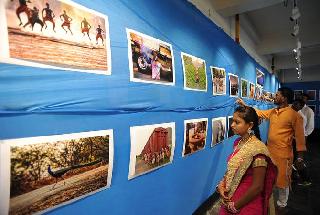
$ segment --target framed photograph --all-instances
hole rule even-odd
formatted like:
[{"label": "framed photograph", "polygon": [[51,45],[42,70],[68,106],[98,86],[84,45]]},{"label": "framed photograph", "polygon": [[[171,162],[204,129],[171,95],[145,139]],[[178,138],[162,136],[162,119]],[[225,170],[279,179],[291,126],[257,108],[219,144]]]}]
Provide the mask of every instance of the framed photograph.
[{"label": "framed photograph", "polygon": [[245,98],[248,97],[248,81],[246,79],[242,79],[241,77],[241,97]]},{"label": "framed photograph", "polygon": [[298,98],[302,99],[303,91],[304,90],[294,90],[294,99],[298,99]]},{"label": "framed photograph", "polygon": [[308,105],[308,107],[309,107],[313,110],[314,114],[315,116],[317,112],[316,111],[316,105]]},{"label": "framed photograph", "polygon": [[234,134],[234,133],[231,127],[231,125],[233,121],[233,116],[228,116],[228,130],[227,137],[229,138],[235,135]]},{"label": "framed photograph", "polygon": [[256,92],[255,90],[255,100],[259,101],[262,100],[263,92],[262,93],[263,89],[263,88],[257,85],[255,88]]},{"label": "framed photograph", "polygon": [[108,75],[111,75],[111,57],[108,16],[85,7],[70,0],[52,0],[14,1],[10,1],[1,1],[0,5],[1,11],[6,12],[0,15],[0,34],[2,38],[0,41],[0,47],[1,51],[0,56],[1,62],[29,66],[45,68],[51,68]]},{"label": "framed photograph", "polygon": [[225,139],[226,135],[226,128],[227,130],[226,121],[226,117],[220,117],[212,119],[212,140],[211,147],[212,147],[220,143]]},{"label": "framed photograph", "polygon": [[0,141],[1,162],[0,167],[1,181],[0,185],[1,211],[5,214],[20,214],[43,213],[59,206],[67,204],[109,187],[111,183],[113,163],[113,134],[112,130],[97,131],[69,134],[6,140]]},{"label": "framed photograph", "polygon": [[254,83],[250,82],[249,83],[249,98],[254,99],[255,95],[255,87]]},{"label": "framed photograph", "polygon": [[200,119],[185,120],[184,123],[184,140],[183,151],[182,156],[184,156],[192,154],[200,150],[204,149],[206,142],[207,131],[208,123],[208,119],[206,118],[202,118]]},{"label": "framed photograph", "polygon": [[206,66],[205,61],[202,59],[185,53],[181,52],[182,63],[183,67],[184,79],[184,89],[189,90],[202,91],[206,92],[207,90],[207,83]]},{"label": "framed photograph", "polygon": [[226,73],[224,68],[222,68],[214,67],[210,66],[212,81],[213,87],[212,85],[213,91],[213,95],[225,95],[226,93]]},{"label": "framed photograph", "polygon": [[131,148],[130,155],[130,164],[129,169],[128,180],[155,170],[168,164],[172,163],[175,145],[175,122],[170,122],[172,123],[167,123],[148,125],[130,127]]},{"label": "framed photograph", "polygon": [[172,45],[163,41],[130,29],[126,29],[127,33],[128,45],[128,52],[130,75],[130,81],[137,82],[141,82],[158,84],[169,85],[174,85],[175,81],[174,62]]},{"label": "framed photograph", "polygon": [[256,69],[256,85],[262,87],[264,86],[265,77],[263,72],[258,69]]},{"label": "framed photograph", "polygon": [[230,93],[230,97],[238,97],[239,95],[239,80],[238,76],[233,74],[229,73],[229,82],[230,88],[229,86]]},{"label": "framed photograph", "polygon": [[308,101],[316,101],[316,90],[307,90],[307,93],[309,97]]}]

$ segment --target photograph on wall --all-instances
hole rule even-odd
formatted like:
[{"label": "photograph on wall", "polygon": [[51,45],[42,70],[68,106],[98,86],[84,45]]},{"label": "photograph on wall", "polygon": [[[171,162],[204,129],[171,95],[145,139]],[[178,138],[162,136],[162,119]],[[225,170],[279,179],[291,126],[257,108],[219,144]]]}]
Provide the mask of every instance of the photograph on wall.
[{"label": "photograph on wall", "polygon": [[258,69],[256,69],[256,85],[262,87],[264,86],[265,77],[263,72]]},{"label": "photograph on wall", "polygon": [[262,93],[263,89],[262,91],[263,88],[257,85],[255,88],[255,100],[260,101],[258,100],[262,100],[263,93],[262,95]]},{"label": "photograph on wall", "polygon": [[213,91],[213,95],[225,95],[226,93],[226,73],[224,68],[212,67],[212,66],[210,67],[212,80],[213,87],[212,85]]},{"label": "photograph on wall", "polygon": [[109,75],[111,74],[111,53],[110,46],[108,17],[105,15],[87,8],[70,0],[52,0],[12,1],[1,1],[1,11],[5,11],[5,14],[0,15],[0,33],[2,37],[0,44],[1,51],[0,56],[1,62],[44,68],[51,68]]},{"label": "photograph on wall", "polygon": [[234,133],[231,127],[233,120],[233,116],[228,116],[228,130],[227,137],[229,138],[235,135],[234,134]]},{"label": "photograph on wall", "polygon": [[309,107],[313,110],[314,114],[315,116],[317,112],[316,111],[316,105],[308,105],[308,107]]},{"label": "photograph on wall", "polygon": [[215,146],[215,145],[220,143],[225,139],[226,133],[226,117],[220,117],[212,119],[212,140],[211,147]]},{"label": "photograph on wall", "polygon": [[307,94],[309,97],[308,101],[316,101],[316,90],[307,90]]},{"label": "photograph on wall", "polygon": [[204,60],[194,56],[181,52],[182,63],[183,67],[184,79],[184,89],[188,90],[203,91],[207,92],[207,80],[206,69],[206,65]]},{"label": "photograph on wall", "polygon": [[303,91],[304,90],[294,90],[294,99],[302,99]]},{"label": "photograph on wall", "polygon": [[2,157],[0,169],[3,177],[0,185],[3,192],[0,195],[2,200],[9,199],[9,205],[1,206],[11,214],[26,214],[41,213],[56,207],[69,203],[107,188],[110,186],[111,182],[113,162],[113,135],[112,130],[97,131],[69,134],[50,136],[5,140],[1,144],[1,150],[5,152],[6,157]]},{"label": "photograph on wall", "polygon": [[168,164],[172,163],[174,151],[175,143],[175,122],[170,123],[166,123],[149,125],[139,126],[130,127],[131,148],[130,157],[130,164],[129,169],[128,180],[155,170]]},{"label": "photograph on wall", "polygon": [[183,151],[182,155],[184,156],[192,154],[200,150],[204,149],[206,142],[207,131],[208,125],[208,119],[206,118],[202,118],[200,119],[185,120],[184,123],[184,140]]},{"label": "photograph on wall", "polygon": [[253,99],[255,96],[255,85],[251,82],[249,82],[249,98]]},{"label": "photograph on wall", "polygon": [[248,81],[244,79],[241,78],[241,97],[248,97]]},{"label": "photograph on wall", "polygon": [[229,87],[230,93],[230,97],[238,97],[239,95],[239,80],[238,76],[233,74],[229,73],[229,81],[230,89]]},{"label": "photograph on wall", "polygon": [[127,30],[128,48],[128,52],[130,75],[130,81],[169,85],[174,85],[175,83],[174,63],[172,47],[171,44],[162,41],[158,39],[152,37],[130,29],[126,29]]}]

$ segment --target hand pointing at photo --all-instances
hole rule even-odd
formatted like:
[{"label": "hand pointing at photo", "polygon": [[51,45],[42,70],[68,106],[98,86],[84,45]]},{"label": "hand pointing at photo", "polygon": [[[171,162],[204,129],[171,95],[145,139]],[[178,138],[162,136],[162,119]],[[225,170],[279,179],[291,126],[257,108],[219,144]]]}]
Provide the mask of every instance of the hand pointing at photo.
[{"label": "hand pointing at photo", "polygon": [[240,105],[241,106],[247,106],[247,104],[240,98],[239,97],[236,101],[236,103]]}]

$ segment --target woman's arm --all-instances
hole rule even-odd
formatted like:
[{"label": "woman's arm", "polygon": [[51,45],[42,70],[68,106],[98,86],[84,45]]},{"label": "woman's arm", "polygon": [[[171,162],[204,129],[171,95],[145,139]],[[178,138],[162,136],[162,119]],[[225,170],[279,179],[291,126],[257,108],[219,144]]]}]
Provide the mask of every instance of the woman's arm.
[{"label": "woman's arm", "polygon": [[253,181],[251,185],[247,191],[239,200],[235,202],[235,207],[236,209],[240,209],[255,198],[255,197],[263,191],[265,178],[266,170],[266,166],[260,166],[253,168]]}]

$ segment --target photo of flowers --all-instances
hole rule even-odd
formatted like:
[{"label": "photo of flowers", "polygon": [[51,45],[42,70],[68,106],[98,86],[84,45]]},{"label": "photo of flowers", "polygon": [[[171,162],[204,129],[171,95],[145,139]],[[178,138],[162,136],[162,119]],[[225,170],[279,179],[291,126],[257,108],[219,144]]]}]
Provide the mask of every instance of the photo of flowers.
[{"label": "photo of flowers", "polygon": [[184,89],[188,90],[203,91],[207,92],[207,80],[206,69],[206,65],[204,60],[194,56],[181,52],[182,63],[183,67],[184,79]]},{"label": "photo of flowers", "polygon": [[248,81],[246,79],[242,79],[241,77],[241,97],[245,98],[248,97]]},{"label": "photo of flowers", "polygon": [[131,146],[130,155],[130,159],[128,179],[132,179],[136,177],[147,173],[169,164],[172,163],[175,145],[175,122],[170,122],[172,123],[167,123],[148,125],[130,127]]},{"label": "photo of flowers", "polygon": [[172,47],[171,44],[164,42],[160,40],[141,33],[127,28],[128,48],[128,52],[130,75],[130,81],[137,82],[141,82],[158,84],[169,85],[174,85],[175,83],[174,63]]},{"label": "photo of flowers", "polygon": [[220,143],[225,139],[226,135],[226,128],[227,130],[226,123],[226,117],[220,117],[212,119],[212,140],[211,147],[215,146],[215,145]]},{"label": "photo of flowers", "polygon": [[212,85],[213,91],[213,95],[225,95],[226,93],[226,73],[224,68],[212,67],[212,66],[210,67],[212,80],[213,87]]},{"label": "photo of flowers", "polygon": [[0,42],[0,58],[1,62],[37,67],[58,69],[100,74],[107,75],[111,75],[111,55],[108,17],[105,15],[85,7],[70,0],[52,0],[12,1],[1,1],[0,5],[1,11],[5,12],[6,17],[0,20],[1,32],[3,32],[2,38]]},{"label": "photo of flowers", "polygon": [[230,90],[230,97],[237,97],[239,94],[239,80],[238,76],[233,74],[229,73]]},{"label": "photo of flowers", "polygon": [[184,144],[183,151],[182,155],[184,156],[192,154],[200,150],[204,149],[206,142],[207,131],[208,125],[208,119],[206,118],[202,118],[200,119],[185,120],[184,123]]},{"label": "photo of flowers", "polygon": [[2,212],[6,211],[10,214],[21,214],[42,213],[56,207],[69,203],[100,191],[109,187],[111,183],[113,162],[113,134],[112,130],[97,131],[69,134],[50,136],[3,140],[0,146],[7,156],[1,160],[0,169],[3,181],[0,183],[0,187],[3,192],[0,193],[1,200],[8,203],[8,205],[2,205]]}]

